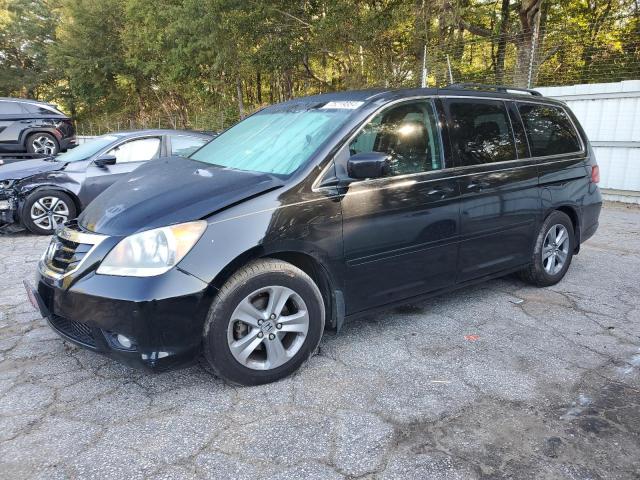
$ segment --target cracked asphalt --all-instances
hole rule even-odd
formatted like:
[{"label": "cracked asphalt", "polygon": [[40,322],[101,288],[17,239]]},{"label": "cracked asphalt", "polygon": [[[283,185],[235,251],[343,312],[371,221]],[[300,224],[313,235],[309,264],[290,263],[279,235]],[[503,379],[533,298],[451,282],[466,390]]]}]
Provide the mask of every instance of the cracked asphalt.
[{"label": "cracked asphalt", "polygon": [[584,245],[565,279],[553,288],[537,289],[509,277],[349,323],[338,336],[328,331],[317,355],[293,377],[268,386],[245,388],[226,385],[197,366],[179,371],[152,375],[135,371],[60,340],[30,306],[20,281],[33,278],[34,267],[49,239],[22,234],[0,235],[0,478],[114,478],[252,478],[289,478],[472,479],[477,478],[620,479],[640,476],[640,208],[606,204],[597,235]]}]

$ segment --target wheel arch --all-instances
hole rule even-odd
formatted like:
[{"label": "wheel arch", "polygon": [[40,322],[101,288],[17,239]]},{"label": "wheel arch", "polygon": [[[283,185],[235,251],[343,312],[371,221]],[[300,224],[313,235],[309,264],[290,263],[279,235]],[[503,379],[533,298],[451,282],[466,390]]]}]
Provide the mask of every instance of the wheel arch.
[{"label": "wheel arch", "polygon": [[326,324],[334,328],[339,328],[344,318],[344,307],[343,294],[334,276],[325,266],[320,259],[308,253],[294,250],[268,250],[261,246],[256,246],[238,256],[226,265],[216,276],[212,283],[217,290],[238,270],[251,261],[263,258],[270,258],[285,261],[299,268],[312,278],[320,290],[325,304],[325,309],[327,313]]},{"label": "wheel arch", "polygon": [[76,215],[80,214],[81,210],[81,204],[77,195],[72,191],[58,185],[48,184],[43,185],[36,185],[31,188],[26,188],[20,191],[20,201],[19,199],[20,205],[18,210],[19,214],[19,219],[22,220],[24,207],[25,207],[27,198],[31,195],[42,190],[52,190],[61,192],[69,196],[72,200],[76,209]]},{"label": "wheel arch", "polygon": [[27,146],[27,142],[30,137],[36,134],[41,133],[45,133],[51,135],[54,139],[60,150],[60,140],[56,134],[56,129],[54,128],[36,127],[32,129],[28,129],[24,130],[21,134],[21,140],[20,142],[26,150]]},{"label": "wheel arch", "polygon": [[578,253],[580,249],[581,239],[581,226],[580,217],[578,211],[578,207],[574,205],[565,204],[563,205],[559,205],[547,212],[545,219],[554,211],[559,211],[567,215],[571,220],[574,231],[574,237],[576,241],[575,249],[574,250],[574,254]]}]

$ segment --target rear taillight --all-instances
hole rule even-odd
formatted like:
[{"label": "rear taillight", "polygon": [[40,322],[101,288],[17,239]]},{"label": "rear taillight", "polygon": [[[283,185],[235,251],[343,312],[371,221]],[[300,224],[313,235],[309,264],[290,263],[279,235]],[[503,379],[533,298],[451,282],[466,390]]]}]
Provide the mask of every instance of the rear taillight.
[{"label": "rear taillight", "polygon": [[596,184],[599,183],[600,179],[600,174],[599,167],[598,165],[594,165],[592,166],[591,177],[591,182]]}]

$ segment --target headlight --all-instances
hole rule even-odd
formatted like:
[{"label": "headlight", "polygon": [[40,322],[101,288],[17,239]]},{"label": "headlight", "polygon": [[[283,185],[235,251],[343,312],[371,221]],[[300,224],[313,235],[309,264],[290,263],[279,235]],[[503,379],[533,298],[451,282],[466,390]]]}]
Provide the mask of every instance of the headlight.
[{"label": "headlight", "polygon": [[0,189],[8,189],[12,187],[15,182],[15,180],[3,180],[1,181],[0,182]]},{"label": "headlight", "polygon": [[134,234],[121,240],[108,254],[97,270],[97,274],[124,276],[146,277],[159,275],[166,272],[176,265],[191,249],[202,235],[207,225],[206,221],[196,221],[154,229]]}]

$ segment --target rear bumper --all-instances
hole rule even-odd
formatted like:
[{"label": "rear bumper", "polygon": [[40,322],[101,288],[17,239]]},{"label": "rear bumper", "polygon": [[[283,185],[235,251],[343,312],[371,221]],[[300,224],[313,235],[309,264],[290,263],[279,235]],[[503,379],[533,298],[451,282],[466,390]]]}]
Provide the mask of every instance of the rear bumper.
[{"label": "rear bumper", "polygon": [[[209,286],[194,277],[175,269],[164,275],[148,278],[114,277],[91,274],[68,287],[65,283],[70,279],[53,280],[38,273],[37,285],[32,291],[36,306],[54,331],[67,340],[81,347],[104,355],[129,366],[150,371],[162,371],[186,365],[196,360],[200,353],[203,328],[210,301]],[[118,334],[126,336],[134,344],[129,348],[123,347],[116,339]]]},{"label": "rear bumper", "polygon": [[598,187],[592,184],[589,186],[594,189],[587,198],[590,200],[589,203],[584,204],[582,208],[582,216],[580,238],[580,243],[585,242],[595,234],[599,225],[599,218],[603,203],[602,196]]}]

